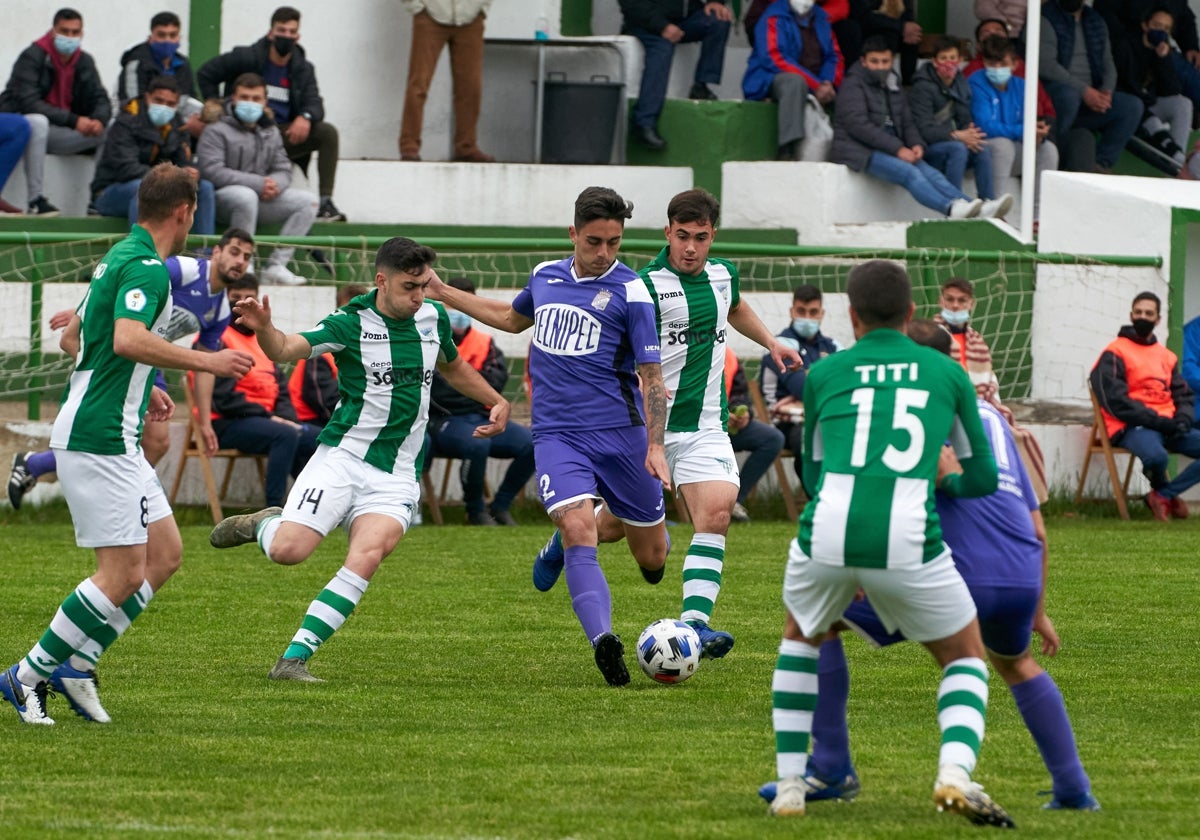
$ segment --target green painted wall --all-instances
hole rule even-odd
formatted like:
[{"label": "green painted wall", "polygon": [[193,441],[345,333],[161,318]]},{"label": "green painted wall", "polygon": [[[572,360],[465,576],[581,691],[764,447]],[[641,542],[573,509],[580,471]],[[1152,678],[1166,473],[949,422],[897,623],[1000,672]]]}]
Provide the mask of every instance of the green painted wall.
[{"label": "green painted wall", "polygon": [[222,0],[189,0],[189,42],[187,51],[189,59],[194,69],[198,69],[201,64],[220,53],[220,39]]},{"label": "green painted wall", "polygon": [[591,36],[592,0],[562,0],[561,7],[561,34],[565,36]]}]

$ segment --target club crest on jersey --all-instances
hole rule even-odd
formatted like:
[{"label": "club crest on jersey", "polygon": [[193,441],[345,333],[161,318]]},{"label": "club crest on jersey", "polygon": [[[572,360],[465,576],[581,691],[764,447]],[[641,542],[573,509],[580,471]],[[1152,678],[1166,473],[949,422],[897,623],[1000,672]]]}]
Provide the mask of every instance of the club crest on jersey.
[{"label": "club crest on jersey", "polygon": [[432,337],[434,332],[432,328],[420,329],[420,333],[423,337],[428,338]]},{"label": "club crest on jersey", "polygon": [[536,308],[533,344],[542,351],[553,355],[566,356],[587,355],[598,350],[601,334],[601,323],[584,310],[574,306],[555,303]]},{"label": "club crest on jersey", "polygon": [[612,293],[607,290],[601,290],[596,295],[592,301],[591,306],[600,311],[606,310],[605,309],[612,297]]},{"label": "club crest on jersey", "polygon": [[717,287],[718,292],[721,294],[722,298],[725,303],[729,303],[729,288],[727,284],[719,284]]},{"label": "club crest on jersey", "polygon": [[135,312],[141,312],[146,306],[148,301],[146,296],[141,289],[132,289],[126,293],[124,300],[126,309]]}]

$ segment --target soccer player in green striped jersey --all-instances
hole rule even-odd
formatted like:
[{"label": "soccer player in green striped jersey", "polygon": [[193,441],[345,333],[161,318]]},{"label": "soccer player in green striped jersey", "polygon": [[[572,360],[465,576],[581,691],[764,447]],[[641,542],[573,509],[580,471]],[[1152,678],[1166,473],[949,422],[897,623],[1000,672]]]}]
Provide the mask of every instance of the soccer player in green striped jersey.
[{"label": "soccer player in green striped jersey", "polygon": [[[804,389],[806,419],[803,461],[805,484],[815,492],[800,518],[798,538],[791,543],[784,584],[787,617],[773,681],[773,712],[779,781],[771,812],[777,815],[803,815],[809,787],[804,779],[818,685],[817,666],[819,644],[862,587],[888,630],[923,643],[943,668],[937,707],[942,737],[934,796],[937,809],[959,813],[976,823],[1012,827],[1009,817],[971,778],[983,738],[988,688],[984,650],[974,604],[943,540],[935,507],[935,488],[951,496],[977,497],[996,491],[998,480],[995,462],[979,416],[974,389],[962,368],[945,355],[914,343],[904,335],[914,311],[909,276],[898,264],[875,259],[851,270],[846,285],[856,346],[825,359],[809,372]],[[963,470],[942,475],[938,467],[948,440]]]},{"label": "soccer player in green striped jersey", "polygon": [[331,530],[341,524],[349,529],[349,547],[345,563],[310,605],[298,631],[268,675],[269,679],[320,682],[307,669],[308,658],[343,625],[362,597],[375,571],[407,530],[420,497],[421,460],[434,367],[456,390],[490,408],[488,422],[474,430],[478,437],[491,437],[504,431],[510,406],[457,352],[448,316],[441,304],[427,301],[424,293],[434,275],[435,251],[399,236],[383,243],[376,256],[375,290],[352,300],[305,333],[285,334],[272,325],[269,299],[246,298],[234,305],[238,322],[254,329],[263,350],[274,362],[295,361],[331,352],[337,365],[340,402],[318,438],[319,447],[294,483],[283,509],[276,507],[223,520],[213,530],[209,541],[219,549],[256,541],[264,554],[279,565],[295,565],[307,559]]},{"label": "soccer player in green striped jersey", "polygon": [[[664,448],[673,481],[684,498],[695,530],[684,560],[682,618],[698,632],[706,659],[723,657],[735,643],[732,634],[708,627],[722,583],[726,537],[739,488],[739,471],[727,429],[728,409],[725,382],[725,349],[729,325],[766,348],[781,370],[801,363],[797,351],[779,342],[740,294],[738,269],[726,260],[708,257],[719,222],[719,202],[704,189],[691,189],[674,196],[667,207],[666,246],[651,263],[639,272],[654,302],[661,347],[663,377],[669,396]],[[606,540],[621,538],[620,522],[605,510],[598,521]]]},{"label": "soccer player in green striped jersey", "polygon": [[202,352],[177,347],[164,339],[171,313],[170,282],[164,260],[183,247],[195,210],[196,186],[188,172],[167,163],[148,172],[138,190],[139,220],[129,235],[111,248],[95,269],[83,302],[78,309],[79,328],[77,357],[50,440],[80,547],[96,549],[97,571],[64,600],[41,639],[22,660],[0,675],[0,696],[13,705],[24,723],[54,724],[46,710],[47,683],[67,698],[76,714],[103,724],[111,720],[98,699],[95,661],[143,610],[151,596],[172,574],[181,562],[181,538],[162,487],[140,448],[143,419],[168,420],[174,408],[163,392],[152,389],[155,366],[206,371],[222,376],[240,376],[249,371],[253,358],[241,351]]}]

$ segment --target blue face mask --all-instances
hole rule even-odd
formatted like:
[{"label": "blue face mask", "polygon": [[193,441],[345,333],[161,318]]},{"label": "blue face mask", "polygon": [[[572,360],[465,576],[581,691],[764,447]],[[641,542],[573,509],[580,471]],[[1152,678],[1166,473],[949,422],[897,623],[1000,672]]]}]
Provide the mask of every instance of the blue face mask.
[{"label": "blue face mask", "polygon": [[986,78],[994,84],[1002,86],[1007,84],[1010,80],[1012,76],[1012,67],[985,67]]},{"label": "blue face mask", "polygon": [[150,41],[149,46],[153,56],[160,65],[173,59],[179,47],[179,43],[171,41]]},{"label": "blue face mask", "polygon": [[1151,29],[1147,31],[1147,40],[1151,45],[1156,47],[1166,42],[1169,38],[1169,34],[1166,30]]},{"label": "blue face mask", "polygon": [[54,38],[54,45],[57,52],[64,56],[71,56],[80,48],[81,42],[81,38],[74,38],[56,34]]},{"label": "blue face mask", "polygon": [[147,114],[150,121],[155,127],[161,127],[166,125],[171,122],[176,112],[176,108],[160,104],[152,103],[148,105]]},{"label": "blue face mask", "polygon": [[970,320],[970,311],[965,309],[954,311],[943,308],[940,313],[943,320],[950,326],[963,326]]},{"label": "blue face mask", "polygon": [[472,320],[467,314],[459,311],[451,311],[447,313],[452,330],[459,332],[465,331],[471,326]]},{"label": "blue face mask", "polygon": [[803,338],[810,341],[816,335],[819,330],[820,323],[818,319],[802,318],[793,319],[792,325],[792,329]]},{"label": "blue face mask", "polygon": [[258,122],[261,118],[263,114],[263,105],[259,103],[246,101],[240,101],[235,103],[234,112],[238,120],[248,124],[253,124]]}]

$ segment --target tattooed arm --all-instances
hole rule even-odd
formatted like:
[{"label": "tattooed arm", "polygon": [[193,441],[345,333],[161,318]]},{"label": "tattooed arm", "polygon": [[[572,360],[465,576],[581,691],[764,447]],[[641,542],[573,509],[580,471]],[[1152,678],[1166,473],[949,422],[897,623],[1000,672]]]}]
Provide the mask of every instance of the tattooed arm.
[{"label": "tattooed arm", "polygon": [[638,365],[638,373],[642,382],[648,438],[648,449],[645,464],[647,471],[660,480],[666,489],[671,489],[670,472],[665,457],[664,442],[667,413],[667,393],[662,376],[661,364],[656,363],[646,363]]}]

